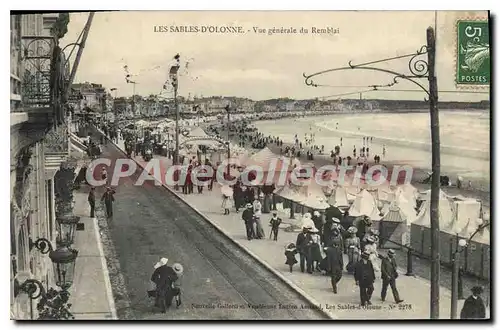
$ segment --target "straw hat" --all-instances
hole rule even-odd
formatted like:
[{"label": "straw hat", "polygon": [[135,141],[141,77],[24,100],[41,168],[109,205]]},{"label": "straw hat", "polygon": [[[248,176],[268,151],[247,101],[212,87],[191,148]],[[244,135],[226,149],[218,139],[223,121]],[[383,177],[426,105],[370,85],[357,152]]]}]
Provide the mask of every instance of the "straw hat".
[{"label": "straw hat", "polygon": [[321,214],[317,211],[315,211],[313,212],[314,216],[318,216]]},{"label": "straw hat", "polygon": [[291,251],[295,249],[296,249],[296,245],[293,243],[289,243],[285,246],[285,250],[287,251]]},{"label": "straw hat", "polygon": [[389,255],[395,255],[395,251],[393,249],[389,249],[388,254]]},{"label": "straw hat", "polygon": [[340,220],[337,218],[333,217],[332,220],[334,223],[340,223]]},{"label": "straw hat", "polygon": [[175,263],[172,267],[175,273],[179,276],[183,274],[183,266],[179,263]]},{"label": "straw hat", "polygon": [[317,233],[320,231],[318,229],[314,227],[315,228],[311,228],[310,231],[312,233]]},{"label": "straw hat", "polygon": [[348,228],[348,232],[353,234],[357,233],[358,229],[356,227],[352,226]]},{"label": "straw hat", "polygon": [[169,259],[164,257],[162,258],[161,258],[159,263],[162,265],[162,266],[167,264]]}]

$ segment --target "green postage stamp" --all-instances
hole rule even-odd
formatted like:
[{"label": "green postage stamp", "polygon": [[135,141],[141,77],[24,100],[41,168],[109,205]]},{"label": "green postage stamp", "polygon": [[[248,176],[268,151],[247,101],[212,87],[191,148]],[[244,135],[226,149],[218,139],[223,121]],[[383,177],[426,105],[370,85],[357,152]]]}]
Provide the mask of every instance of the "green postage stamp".
[{"label": "green postage stamp", "polygon": [[457,56],[456,81],[457,85],[482,86],[490,86],[490,56],[489,33],[489,25],[488,21],[461,20],[457,22]]}]

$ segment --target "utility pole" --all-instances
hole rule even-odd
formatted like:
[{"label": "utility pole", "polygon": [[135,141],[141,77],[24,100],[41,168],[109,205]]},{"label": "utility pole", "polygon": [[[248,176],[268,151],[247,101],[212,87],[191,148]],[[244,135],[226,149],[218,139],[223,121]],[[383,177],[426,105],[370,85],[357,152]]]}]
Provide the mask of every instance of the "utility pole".
[{"label": "utility pole", "polygon": [[169,75],[172,85],[174,89],[174,96],[175,118],[175,144],[174,165],[179,165],[179,133],[180,135],[179,128],[179,111],[177,95],[178,91],[178,71],[180,67],[180,56],[178,53],[174,58],[177,62],[171,66],[170,70]]},{"label": "utility pole", "polygon": [[438,100],[438,94],[437,79],[435,75],[435,58],[436,54],[435,39],[435,33],[433,27],[428,27],[427,32],[428,66],[429,94],[430,118],[431,130],[432,152],[432,172],[431,189],[430,212],[431,248],[431,281],[430,304],[430,319],[439,319],[439,302],[440,294],[439,290],[440,276],[440,255],[439,251],[440,247],[439,242],[440,235],[439,220],[440,178],[440,142]]},{"label": "utility pole", "polygon": [[134,82],[132,82],[133,86],[132,103],[132,115],[135,116],[135,87],[136,83]]},{"label": "utility pole", "polygon": [[229,179],[230,171],[230,160],[231,156],[230,151],[230,108],[229,104],[227,105],[226,105],[225,109],[227,112],[227,158],[228,163],[227,168],[227,176]]}]

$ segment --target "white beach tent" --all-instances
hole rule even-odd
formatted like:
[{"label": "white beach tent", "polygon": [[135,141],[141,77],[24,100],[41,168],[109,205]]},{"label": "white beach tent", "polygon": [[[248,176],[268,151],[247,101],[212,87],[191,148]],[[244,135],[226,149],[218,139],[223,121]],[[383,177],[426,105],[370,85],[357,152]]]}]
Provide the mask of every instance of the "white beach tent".
[{"label": "white beach tent", "polygon": [[269,148],[266,147],[249,157],[246,161],[244,165],[247,166],[262,166],[262,167],[267,169],[272,161],[279,158],[279,156],[273,153]]},{"label": "white beach tent", "polygon": [[333,188],[331,194],[328,198],[327,201],[330,205],[337,207],[349,207],[350,203],[349,203],[346,190],[344,187],[338,185],[334,187]]},{"label": "white beach tent", "polygon": [[381,218],[380,213],[377,207],[377,204],[373,196],[366,190],[362,190],[356,197],[356,198],[351,206],[348,211],[350,216],[358,217],[361,216],[368,216],[372,220],[380,220]]},{"label": "white beach tent", "polygon": [[199,127],[194,127],[189,133],[189,137],[208,137],[210,136],[206,134],[204,130]]},{"label": "white beach tent", "polygon": [[419,193],[418,191],[413,185],[409,184],[402,184],[404,185],[397,186],[396,189],[396,197],[398,194],[402,194],[407,201],[414,207],[416,207],[416,201],[418,197],[419,199]]},{"label": "white beach tent", "polygon": [[313,209],[318,210],[325,210],[331,206],[327,203],[327,199],[325,195],[321,186],[313,179],[304,182],[304,184],[298,186],[298,191],[301,196],[301,200],[300,204]]},{"label": "white beach tent", "polygon": [[451,204],[452,206],[453,218],[451,222],[445,227],[443,227],[443,230],[449,233],[454,234],[462,232],[465,230],[468,230],[469,223],[476,223],[477,219],[481,218],[481,203],[476,200],[464,200],[460,201],[455,201]]},{"label": "white beach tent", "polygon": [[[384,214],[383,218],[390,212],[395,210],[399,213],[405,215],[401,218],[404,219],[406,225],[409,225],[417,220],[417,212],[413,204],[406,199],[403,194],[399,194],[395,196],[393,201],[389,204],[385,204],[382,209],[381,213]],[[395,214],[391,215],[394,217]]]},{"label": "white beach tent", "polygon": [[[447,195],[441,190],[440,192],[439,211],[439,217],[440,227],[443,228],[449,225],[453,220],[453,216],[452,207]],[[430,194],[428,194],[429,199],[425,199],[421,207],[416,219],[415,224],[421,226],[430,227]]]},{"label": "white beach tent", "polygon": [[300,186],[296,186],[291,184],[287,184],[283,186],[276,189],[275,189],[274,193],[278,196],[282,197],[288,200],[295,202],[300,203],[302,199],[302,196],[299,191]]}]

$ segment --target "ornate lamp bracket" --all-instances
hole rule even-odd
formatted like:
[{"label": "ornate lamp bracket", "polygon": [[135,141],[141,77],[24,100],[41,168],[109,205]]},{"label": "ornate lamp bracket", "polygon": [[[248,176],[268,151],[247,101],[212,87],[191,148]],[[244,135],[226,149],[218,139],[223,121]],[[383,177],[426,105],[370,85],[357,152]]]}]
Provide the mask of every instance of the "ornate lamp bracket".
[{"label": "ornate lamp bracket", "polygon": [[[387,73],[393,75],[393,82],[386,85],[373,85],[374,90],[377,90],[377,87],[390,87],[398,83],[400,79],[408,81],[416,85],[430,96],[429,90],[422,85],[417,79],[428,79],[428,73],[429,69],[427,60],[423,56],[427,54],[429,49],[424,44],[420,49],[413,53],[403,55],[379,60],[358,64],[353,64],[352,60],[348,62],[348,66],[325,70],[307,75],[304,72],[305,83],[307,86],[318,87],[318,84],[315,83],[312,78],[324,74],[332,72],[358,69],[359,70],[367,70]],[[408,65],[408,73],[402,73],[374,66],[375,64],[384,63],[405,58],[409,58]]]},{"label": "ornate lamp bracket", "polygon": [[33,241],[30,237],[29,242],[29,248],[30,252],[33,248],[34,247],[38,249],[42,254],[46,254],[54,250],[53,249],[53,248],[49,240],[48,240],[44,238],[40,238],[33,242]]}]

